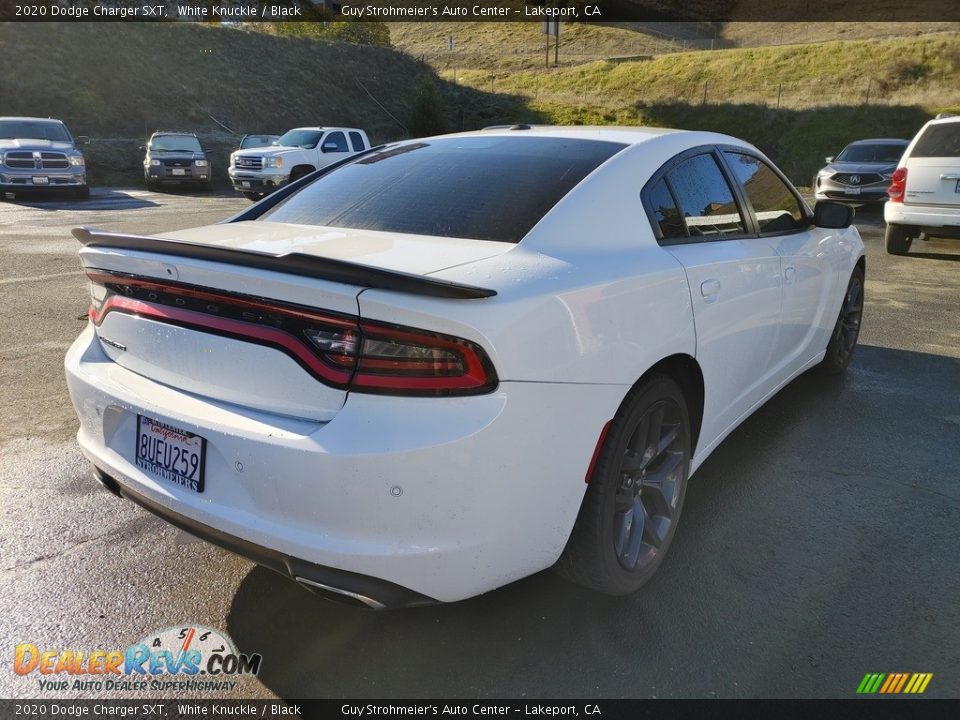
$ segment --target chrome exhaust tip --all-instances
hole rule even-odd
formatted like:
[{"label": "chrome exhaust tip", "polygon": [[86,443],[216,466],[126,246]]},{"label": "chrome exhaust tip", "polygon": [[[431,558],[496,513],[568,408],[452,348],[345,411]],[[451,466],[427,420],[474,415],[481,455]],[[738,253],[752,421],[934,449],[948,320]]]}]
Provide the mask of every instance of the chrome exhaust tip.
[{"label": "chrome exhaust tip", "polygon": [[312,592],[326,597],[331,600],[353,604],[359,603],[373,610],[381,610],[386,609],[386,605],[378,601],[358,593],[317,582],[297,575],[294,579],[302,586]]}]

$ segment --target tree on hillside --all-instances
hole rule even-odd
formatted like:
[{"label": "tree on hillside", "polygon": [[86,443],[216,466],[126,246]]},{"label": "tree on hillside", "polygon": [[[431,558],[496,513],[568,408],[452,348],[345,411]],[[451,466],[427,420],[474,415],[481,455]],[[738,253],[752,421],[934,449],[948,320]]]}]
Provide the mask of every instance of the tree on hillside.
[{"label": "tree on hillside", "polygon": [[446,130],[443,115],[442,102],[439,91],[432,80],[427,78],[419,86],[414,101],[409,126],[409,130],[412,136],[416,137],[440,134]]}]

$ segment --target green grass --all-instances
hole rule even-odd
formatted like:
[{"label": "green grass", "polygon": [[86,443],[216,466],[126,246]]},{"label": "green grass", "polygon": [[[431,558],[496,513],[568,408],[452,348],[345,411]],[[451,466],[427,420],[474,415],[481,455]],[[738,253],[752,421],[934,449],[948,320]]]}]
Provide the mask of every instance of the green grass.
[{"label": "green grass", "polygon": [[460,70],[457,78],[465,84],[490,91],[521,94],[536,102],[572,105],[602,105],[614,109],[639,103],[702,102],[705,89],[707,101],[776,104],[779,94],[781,105],[795,108],[834,104],[859,104],[867,100],[868,87],[871,101],[889,104],[955,104],[960,97],[960,34],[941,34],[925,37],[679,53],[638,61],[602,61],[548,71],[499,72],[480,70]]}]

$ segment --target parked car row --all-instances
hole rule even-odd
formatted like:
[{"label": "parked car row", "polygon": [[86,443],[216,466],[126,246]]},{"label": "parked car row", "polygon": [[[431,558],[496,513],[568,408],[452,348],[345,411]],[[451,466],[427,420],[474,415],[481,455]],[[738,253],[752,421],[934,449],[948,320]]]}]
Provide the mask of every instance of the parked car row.
[{"label": "parked car row", "polygon": [[[944,114],[924,125],[912,141],[900,138],[863,139],[848,144],[836,157],[831,155],[813,180],[814,198],[854,204],[884,203],[885,242],[888,253],[904,256],[916,238],[936,237],[960,238],[960,117]],[[231,154],[228,174],[233,188],[254,201],[313,172],[370,149],[368,135],[359,128],[314,126],[293,128],[282,135],[250,134],[243,137],[237,150]],[[73,137],[62,121],[48,118],[0,117],[0,198],[6,193],[46,191],[71,192],[78,198],[89,198],[85,161],[78,147],[89,142],[85,136]],[[143,171],[146,187],[152,191],[172,186],[197,186],[208,191],[213,188],[214,176],[210,155],[193,131],[156,131],[140,149],[144,153]]]}]

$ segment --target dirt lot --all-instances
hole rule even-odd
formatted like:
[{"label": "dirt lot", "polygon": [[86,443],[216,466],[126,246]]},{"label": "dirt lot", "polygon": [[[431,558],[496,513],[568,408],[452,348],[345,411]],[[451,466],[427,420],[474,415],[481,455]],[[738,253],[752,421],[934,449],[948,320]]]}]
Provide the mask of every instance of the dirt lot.
[{"label": "dirt lot", "polygon": [[957,558],[960,521],[960,242],[919,243],[909,258],[885,255],[880,216],[863,212],[857,221],[868,247],[867,300],[861,344],[847,378],[831,382],[807,375],[796,380],[725,441],[693,479],[672,555],[649,587],[632,598],[599,597],[544,573],[472,600],[448,606],[378,614],[329,603],[266,570],[186,537],[132,505],[98,489],[73,441],[76,423],[63,380],[62,355],[86,322],[87,293],[69,230],[79,224],[146,234],[214,222],[248,205],[234,195],[160,195],[142,191],[96,190],[90,202],[30,201],[0,204],[0,374],[0,695],[41,695],[36,681],[9,673],[12,649],[20,641],[61,648],[123,648],[155,629],[192,621],[228,631],[242,651],[263,653],[261,677],[244,682],[235,694],[254,697],[371,696],[663,697],[852,696],[865,672],[933,672],[926,696],[960,697],[960,575]]}]

